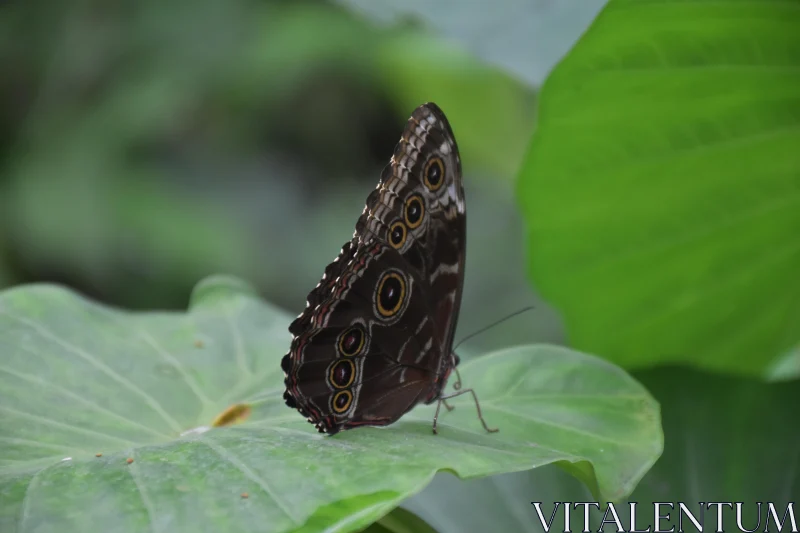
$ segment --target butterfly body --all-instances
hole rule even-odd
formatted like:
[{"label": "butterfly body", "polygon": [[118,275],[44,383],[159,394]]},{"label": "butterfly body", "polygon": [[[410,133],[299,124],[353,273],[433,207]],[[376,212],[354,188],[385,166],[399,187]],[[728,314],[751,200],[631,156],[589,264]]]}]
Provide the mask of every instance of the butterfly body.
[{"label": "butterfly body", "polygon": [[294,339],[281,364],[285,374],[285,402],[298,410],[321,431],[329,434],[364,425],[390,425],[418,404],[441,400],[448,377],[459,362],[452,349],[463,287],[466,234],[466,211],[457,143],[446,117],[434,103],[423,104],[413,112],[376,189],[368,197],[352,239],[344,245],[336,259],[326,267],[320,282],[308,295],[306,308],[289,327]]}]

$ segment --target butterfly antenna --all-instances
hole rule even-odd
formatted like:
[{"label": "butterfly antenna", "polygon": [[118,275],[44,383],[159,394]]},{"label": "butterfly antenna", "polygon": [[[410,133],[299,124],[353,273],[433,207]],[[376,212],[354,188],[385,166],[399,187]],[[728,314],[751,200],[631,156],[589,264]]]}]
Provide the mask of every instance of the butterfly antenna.
[{"label": "butterfly antenna", "polygon": [[480,406],[474,392],[470,389],[461,390],[462,384],[460,373],[457,366],[459,359],[455,351],[458,347],[467,340],[476,336],[499,324],[524,312],[534,309],[534,306],[527,306],[488,325],[469,335],[457,343],[453,348],[451,352],[452,364],[452,369],[456,376],[456,381],[452,384],[453,388],[456,392],[451,394],[446,397],[442,396],[437,407],[436,414],[434,418],[433,429],[434,433],[437,432],[436,428],[439,409],[443,403],[449,412],[455,407],[447,404],[446,399],[455,397],[468,392],[472,394],[478,410],[478,415],[485,429],[490,432],[494,432],[498,429],[492,429],[487,426],[483,418],[480,410]]},{"label": "butterfly antenna", "polygon": [[515,312],[500,319],[491,324],[480,329],[468,335],[456,344],[453,348],[453,352],[462,344],[466,341],[496,326],[507,320],[512,318],[525,312],[534,309],[534,306],[528,306]]}]

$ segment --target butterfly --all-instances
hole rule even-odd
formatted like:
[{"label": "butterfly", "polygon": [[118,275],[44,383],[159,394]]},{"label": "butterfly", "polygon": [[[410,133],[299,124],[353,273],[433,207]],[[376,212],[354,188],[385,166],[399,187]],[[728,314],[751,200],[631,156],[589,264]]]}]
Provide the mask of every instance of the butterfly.
[{"label": "butterfly", "polygon": [[[484,420],[474,390],[462,389],[453,344],[463,289],[466,234],[466,212],[460,156],[453,132],[442,110],[433,103],[425,103],[412,113],[391,159],[383,171],[376,189],[369,195],[351,240],[344,244],[338,256],[325,269],[322,279],[308,295],[306,308],[288,327],[294,338],[280,365],[285,375],[284,400],[289,407],[298,409],[321,432],[330,434],[362,426],[385,426],[393,423],[418,404],[438,402],[432,428],[436,434],[439,409],[446,399],[471,392],[484,428],[493,433]],[[442,394],[452,371],[457,375],[454,394]]]}]

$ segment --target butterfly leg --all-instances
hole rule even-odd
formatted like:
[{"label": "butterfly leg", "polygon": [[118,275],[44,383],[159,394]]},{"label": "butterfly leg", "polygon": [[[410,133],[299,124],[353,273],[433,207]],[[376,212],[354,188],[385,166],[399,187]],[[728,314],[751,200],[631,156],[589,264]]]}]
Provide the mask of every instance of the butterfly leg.
[{"label": "butterfly leg", "polygon": [[490,428],[487,424],[483,416],[477,396],[473,389],[464,389],[453,393],[439,397],[433,421],[432,429],[434,434],[438,434],[437,425],[441,405],[447,400],[467,393],[471,394],[475,402],[478,416],[485,430],[490,433],[499,431],[499,428]]},{"label": "butterfly leg", "polygon": [[462,383],[459,371],[458,370],[454,365],[453,369],[456,375],[456,380],[453,384],[453,389],[457,391],[461,389]]},{"label": "butterfly leg", "polygon": [[[453,359],[453,369],[456,375],[456,380],[453,384],[453,388],[457,391],[461,389],[462,383],[460,375],[458,371],[457,367],[459,360],[458,356],[454,352],[450,355]],[[452,411],[455,407],[448,404],[443,398],[442,402],[448,411]]]}]

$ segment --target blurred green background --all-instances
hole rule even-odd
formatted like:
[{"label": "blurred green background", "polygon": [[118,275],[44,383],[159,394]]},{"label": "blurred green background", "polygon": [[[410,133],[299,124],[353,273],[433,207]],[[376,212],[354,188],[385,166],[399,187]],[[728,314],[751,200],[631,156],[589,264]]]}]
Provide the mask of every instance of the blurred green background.
[{"label": "blurred green background", "polygon": [[[468,207],[469,252],[460,336],[533,303],[535,320],[511,321],[465,346],[479,350],[515,342],[559,340],[562,334],[555,315],[536,299],[524,277],[521,221],[513,201],[513,181],[533,129],[536,101],[534,83],[480,61],[456,41],[439,35],[413,14],[375,25],[358,10],[323,2],[255,2],[202,0],[195,2],[139,2],[134,6],[115,2],[19,3],[4,5],[0,25],[0,197],[0,287],[39,281],[62,282],[100,301],[133,309],[185,308],[190,288],[207,274],[227,272],[254,282],[264,297],[294,313],[303,309],[306,295],[351,233],[365,200],[389,158],[410,112],[424,101],[436,101],[450,117],[462,152]],[[589,9],[570,19],[572,41],[594,13]],[[543,58],[539,80],[557,58]]]},{"label": "blurred green background", "polygon": [[[505,1],[496,9],[456,9],[451,2],[343,0],[339,2],[211,0],[123,2],[77,1],[60,3],[38,1],[6,3],[0,13],[0,288],[43,280],[64,283],[97,300],[132,309],[185,309],[191,288],[206,275],[223,272],[239,276],[256,285],[264,298],[295,314],[303,310],[306,295],[347,239],[413,108],[426,101],[436,101],[448,115],[462,152],[468,208],[468,246],[465,287],[457,339],[527,305],[535,308],[467,342],[461,350],[468,355],[526,342],[565,343],[559,313],[538,297],[526,276],[525,234],[515,198],[515,181],[535,127],[538,87],[603,6],[605,1]],[[636,501],[796,499],[800,486],[800,434],[792,417],[798,398],[797,381],[768,385],[753,377],[727,377],[676,366],[662,366],[633,372],[662,404],[666,441],[664,455],[630,499]],[[530,501],[590,501],[589,491],[556,467],[468,482],[440,473],[426,491],[406,504],[441,531],[540,531]],[[796,348],[784,361],[798,361]]]}]

